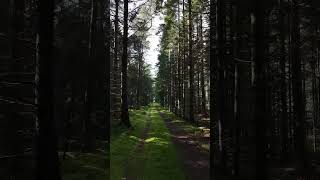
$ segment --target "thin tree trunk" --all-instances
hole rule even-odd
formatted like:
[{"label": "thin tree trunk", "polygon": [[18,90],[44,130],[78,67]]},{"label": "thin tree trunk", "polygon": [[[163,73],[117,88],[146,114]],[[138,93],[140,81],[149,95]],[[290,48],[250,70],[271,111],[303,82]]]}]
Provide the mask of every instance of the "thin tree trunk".
[{"label": "thin tree trunk", "polygon": [[186,55],[185,57],[186,50],[185,48],[186,44],[185,37],[186,33],[185,26],[185,0],[181,0],[183,1],[183,8],[182,12],[183,16],[182,23],[183,21],[183,28],[182,26],[183,31],[182,44],[183,48],[182,52],[183,56],[183,69],[182,67],[183,75],[183,79],[182,77],[183,83],[183,116],[185,119],[186,115],[186,102],[187,86],[186,80],[187,74]]},{"label": "thin tree trunk", "polygon": [[290,15],[288,15],[288,19],[289,29],[288,28],[289,34],[288,57],[289,61],[288,74],[289,74],[288,87],[289,105],[288,107],[289,109],[289,127],[290,141],[290,145],[293,150],[295,148],[294,135],[294,129],[295,131],[294,125],[294,121],[292,113],[292,48],[293,50],[292,41],[292,4],[290,7]]},{"label": "thin tree trunk", "polygon": [[189,57],[189,68],[190,66],[189,75],[190,90],[189,105],[190,106],[189,113],[189,120],[192,122],[194,122],[194,67],[193,60],[192,47],[193,43],[192,36],[193,32],[192,28],[193,24],[192,15],[192,0],[188,0],[189,7]]},{"label": "thin tree trunk", "polygon": [[182,101],[182,85],[181,74],[182,76],[181,69],[181,52],[180,47],[181,49],[181,42],[180,44],[181,39],[181,35],[180,20],[180,0],[178,0],[178,23],[178,45],[177,52],[178,56],[177,60],[177,64],[178,78],[177,77],[178,85],[178,115],[181,116],[182,114],[182,109],[181,105]]},{"label": "thin tree trunk", "polygon": [[[106,22],[106,26],[105,31],[102,32],[104,40],[103,41],[105,44],[105,48],[104,46],[105,52],[105,61],[106,75],[105,84],[106,82],[105,91],[105,102],[106,124],[106,140],[108,141],[106,149],[107,149],[107,152],[110,152],[110,119],[111,121],[110,112],[110,68],[112,60],[111,59],[111,53],[110,49],[111,45],[111,31],[110,10],[110,0],[106,0],[105,3],[107,4],[104,4],[104,0],[100,0],[100,13],[101,13],[100,17],[102,17],[101,23],[101,27],[103,31],[103,24],[104,20]],[[110,165],[111,164],[107,163],[107,169],[110,169]],[[105,8],[104,8],[106,5],[106,11]],[[107,31],[106,32],[106,33],[103,32]]]},{"label": "thin tree trunk", "polygon": [[312,98],[313,110],[312,115],[313,113],[313,121],[312,125],[313,137],[313,152],[316,152],[316,121],[317,115],[316,117],[317,110],[316,93],[316,79],[315,64],[313,64],[312,67]]},{"label": "thin tree trunk", "polygon": [[[239,174],[239,163],[240,145],[240,141],[239,143],[240,137],[240,123],[239,112],[240,114],[239,107],[239,93],[240,85],[239,66],[236,60],[234,58],[234,102],[233,100],[234,110],[234,119],[233,140],[233,174],[235,178],[237,178]],[[232,31],[233,56],[236,57],[238,56],[238,14],[237,7],[233,5],[232,10],[232,24],[231,24],[233,32]]]},{"label": "thin tree trunk", "polygon": [[[209,24],[210,28],[209,33],[210,31],[209,38],[209,46],[210,70],[210,99],[210,103],[209,107],[210,111],[210,137],[213,138],[214,127],[214,123],[217,119],[217,114],[214,109],[215,107],[215,102],[214,100],[217,95],[214,92],[215,87],[214,89],[215,83],[214,85],[215,80],[214,76],[215,72],[214,71],[216,68],[216,64],[214,50],[215,52],[213,38],[215,33],[214,29],[214,25],[215,21],[214,16],[215,6],[214,1],[210,1],[210,7]],[[210,143],[211,150],[210,151],[210,177],[213,177],[215,180],[216,174],[214,170],[215,170],[215,160],[214,156],[215,156],[213,148],[214,148],[213,140],[211,140]]]},{"label": "thin tree trunk", "polygon": [[[201,57],[201,66],[200,64],[201,78],[201,108],[202,112],[205,113],[206,111],[206,102],[205,87],[204,66],[204,57],[201,56],[200,59]],[[202,12],[200,15],[200,37],[201,51],[201,55],[203,51],[202,52],[203,40],[203,36],[202,32],[203,30],[202,21],[203,23],[202,16]]]},{"label": "thin tree trunk", "polygon": [[140,48],[141,48],[139,53],[138,66],[138,76],[137,80],[138,78],[137,87],[137,91],[136,104],[137,108],[140,108],[140,86],[142,85],[140,85],[142,70],[141,72],[143,54],[143,45],[141,41],[140,44],[141,42],[140,46],[141,44]]},{"label": "thin tree trunk", "polygon": [[280,27],[280,54],[281,58],[280,59],[281,79],[281,144],[282,146],[281,151],[282,155],[281,155],[283,160],[287,160],[288,156],[288,127],[287,108],[287,98],[286,94],[287,90],[286,85],[286,73],[285,66],[286,62],[285,41],[285,30],[284,21],[285,15],[284,8],[284,4],[283,0],[280,0],[280,19],[279,23]]}]

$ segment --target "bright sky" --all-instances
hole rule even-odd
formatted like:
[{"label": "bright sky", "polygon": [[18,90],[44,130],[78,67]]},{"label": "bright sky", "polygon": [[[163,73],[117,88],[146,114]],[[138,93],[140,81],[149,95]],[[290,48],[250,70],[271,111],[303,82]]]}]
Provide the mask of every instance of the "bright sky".
[{"label": "bright sky", "polygon": [[147,50],[145,57],[146,63],[151,64],[152,69],[151,70],[152,77],[155,77],[156,75],[157,70],[156,69],[156,64],[158,60],[159,48],[160,47],[158,47],[160,43],[161,34],[160,32],[157,36],[156,33],[158,31],[160,24],[164,23],[163,22],[163,19],[160,14],[158,14],[153,18],[152,27],[149,31],[149,35],[150,34],[147,39],[148,42],[149,40],[150,49]]}]

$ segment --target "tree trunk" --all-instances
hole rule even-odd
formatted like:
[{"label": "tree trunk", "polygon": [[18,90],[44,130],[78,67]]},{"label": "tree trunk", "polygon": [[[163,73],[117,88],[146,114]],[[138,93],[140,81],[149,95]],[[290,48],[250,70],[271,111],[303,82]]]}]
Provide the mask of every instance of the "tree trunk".
[{"label": "tree trunk", "polygon": [[280,27],[280,59],[281,79],[281,144],[282,146],[281,151],[282,155],[281,155],[283,160],[287,160],[288,156],[288,127],[287,108],[287,98],[286,94],[287,90],[286,85],[286,70],[285,66],[286,62],[285,39],[285,30],[284,21],[285,15],[284,8],[284,4],[283,0],[280,0],[280,19],[279,23]]},{"label": "tree trunk", "polygon": [[59,165],[59,161],[57,149],[57,139],[55,127],[56,127],[53,117],[53,76],[52,78],[53,70],[52,71],[53,63],[53,52],[52,54],[53,46],[53,29],[54,7],[55,7],[54,0],[40,0],[39,5],[40,16],[39,49],[39,73],[38,94],[38,117],[39,123],[36,159],[36,168],[37,172],[36,177],[37,180],[61,180]]},{"label": "tree trunk", "polygon": [[[234,106],[234,115],[233,140],[233,174],[235,178],[237,178],[239,174],[239,164],[240,144],[240,120],[239,116],[240,112],[239,103],[239,99],[240,79],[239,70],[238,66],[238,62],[234,59],[234,94],[233,104]],[[238,38],[238,14],[237,7],[233,5],[232,10],[232,19],[231,23],[232,29],[232,34],[233,56],[236,57],[238,56],[238,43],[239,45]]]},{"label": "tree trunk", "polygon": [[183,33],[182,42],[183,50],[182,48],[183,60],[183,65],[182,69],[183,73],[182,77],[183,85],[183,118],[186,118],[186,106],[187,98],[186,100],[187,88],[187,79],[186,81],[187,75],[187,68],[186,53],[186,43],[185,39],[186,35],[185,15],[185,0],[181,0],[183,1],[183,8],[182,12],[183,16],[182,21],[183,24],[182,25]]},{"label": "tree trunk", "polygon": [[266,140],[265,136],[266,130],[266,121],[267,113],[266,115],[267,110],[266,103],[266,81],[267,83],[266,75],[265,50],[266,46],[265,37],[265,22],[264,24],[265,18],[265,11],[263,2],[256,2],[255,7],[255,47],[256,45],[255,52],[255,81],[254,79],[255,87],[255,115],[254,113],[255,118],[256,142],[256,180],[263,180],[267,179],[266,166],[266,156],[265,152],[266,148]]},{"label": "tree trunk", "polygon": [[296,134],[295,134],[297,153],[298,151],[299,169],[299,173],[302,176],[306,176],[307,164],[306,148],[305,125],[305,108],[303,90],[302,88],[303,84],[301,67],[300,44],[300,27],[299,29],[300,21],[300,14],[298,6],[298,0],[293,0],[293,11],[292,16],[293,14],[292,35],[293,48],[292,61],[292,83],[293,105],[293,118],[296,124]]},{"label": "tree trunk", "polygon": [[122,64],[122,98],[121,117],[121,123],[128,127],[131,127],[131,124],[129,119],[128,104],[127,84],[127,73],[128,53],[128,48],[127,50],[128,42],[128,0],[124,0],[124,17],[123,22],[124,20],[123,41],[123,45]]},{"label": "tree trunk", "polygon": [[139,43],[141,43],[140,45],[142,46],[140,46],[138,62],[138,76],[137,80],[138,78],[137,87],[137,91],[136,104],[137,108],[140,108],[140,86],[141,86],[140,84],[142,71],[141,68],[143,65],[142,66],[143,60],[143,46],[142,42]]},{"label": "tree trunk", "polygon": [[[215,35],[214,26],[215,21],[214,17],[215,5],[214,1],[210,1],[210,9],[209,22],[210,30],[209,39],[210,67],[210,103],[209,107],[210,111],[210,137],[213,138],[214,127],[214,123],[217,119],[217,114],[215,110],[216,106],[215,105],[215,98],[218,94],[214,93],[215,80],[214,76],[216,67],[214,43],[214,33]],[[211,146],[210,155],[210,177],[216,178],[215,167],[215,159],[213,140],[210,140],[210,148]]]},{"label": "tree trunk", "polygon": [[217,0],[216,14],[217,24],[217,30],[216,34],[217,38],[217,48],[218,52],[217,61],[217,67],[218,71],[217,78],[217,107],[216,105],[218,116],[218,121],[219,145],[219,164],[220,172],[224,174],[226,174],[227,169],[226,168],[226,154],[225,143],[223,142],[224,138],[225,131],[224,130],[226,118],[225,109],[225,80],[224,75],[225,71],[224,62],[224,39],[225,41],[224,33],[225,35],[224,28],[224,22],[225,18],[224,14],[225,4],[224,0]]},{"label": "tree trunk", "polygon": [[[108,141],[107,146],[107,152],[111,151],[110,150],[110,118],[111,120],[110,113],[110,75],[111,55],[110,49],[111,45],[111,31],[110,10],[110,0],[105,0],[106,6],[106,10],[104,10],[104,1],[100,0],[100,17],[103,19],[100,21],[102,30],[103,30],[103,23],[105,19],[106,25],[105,31],[102,32],[104,40],[103,41],[105,44],[105,61],[106,75],[105,84],[106,82],[105,89],[105,103],[106,123],[106,140]],[[107,169],[111,168],[109,163],[107,163],[107,164]],[[103,14],[106,13],[106,15]],[[106,33],[103,32],[107,31],[106,32]]]},{"label": "tree trunk", "polygon": [[193,73],[194,69],[193,59],[192,48],[193,43],[192,36],[193,32],[192,28],[193,24],[192,13],[192,0],[188,0],[189,8],[188,6],[189,12],[189,57],[189,68],[190,66],[189,75],[190,90],[189,105],[190,106],[189,113],[189,120],[192,122],[194,122],[194,71]]},{"label": "tree trunk", "polygon": [[[201,57],[201,63],[200,67],[201,75],[201,100],[202,98],[201,103],[201,109],[202,113],[205,113],[206,111],[206,102],[205,87],[204,66],[204,57],[201,56],[200,59]],[[200,16],[200,42],[201,46],[203,46],[203,36],[202,31],[203,33],[203,28],[202,24],[203,20],[202,13]],[[203,47],[201,47],[201,50],[202,50]],[[201,51],[201,53],[202,54],[203,51]]]}]

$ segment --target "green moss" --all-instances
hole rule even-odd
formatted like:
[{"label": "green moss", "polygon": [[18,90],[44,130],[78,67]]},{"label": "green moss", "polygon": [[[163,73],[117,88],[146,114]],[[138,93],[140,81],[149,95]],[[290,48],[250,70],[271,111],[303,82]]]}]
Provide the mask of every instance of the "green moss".
[{"label": "green moss", "polygon": [[185,179],[181,166],[180,162],[178,161],[176,151],[174,146],[171,141],[171,138],[169,134],[168,130],[165,125],[158,112],[152,109],[151,114],[153,118],[151,129],[150,138],[146,139],[147,144],[145,146],[146,159],[145,164],[144,174],[142,179],[148,179],[157,180],[170,179],[181,180]]},{"label": "green moss", "polygon": [[[156,108],[160,108],[157,106],[153,106],[140,110],[133,110],[131,115],[131,119],[134,129],[132,130],[119,129],[111,132],[117,132],[111,135],[111,180],[121,180],[125,173],[136,176],[140,180],[159,180],[168,179],[183,180],[185,178],[178,160],[174,146],[171,141],[168,129],[167,129]],[[145,140],[141,139],[144,129],[146,126],[149,112],[152,122],[149,131],[148,136]],[[134,152],[140,143],[145,143],[142,152]],[[131,172],[125,172],[125,166],[130,168],[126,168]],[[119,131],[123,131],[120,134]]]},{"label": "green moss", "polygon": [[128,160],[129,156],[141,140],[140,137],[143,132],[144,128],[146,124],[147,114],[145,114],[143,110],[134,110],[130,112],[130,117],[133,129],[128,129],[121,127],[111,127],[111,135],[110,154],[111,152],[110,161],[110,175],[112,180],[121,180],[123,176],[125,170],[125,166]]}]

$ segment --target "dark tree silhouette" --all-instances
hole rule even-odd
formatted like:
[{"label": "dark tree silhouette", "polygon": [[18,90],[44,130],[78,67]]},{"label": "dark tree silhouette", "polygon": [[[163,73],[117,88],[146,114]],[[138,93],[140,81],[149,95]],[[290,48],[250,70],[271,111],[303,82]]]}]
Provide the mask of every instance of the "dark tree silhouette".
[{"label": "dark tree silhouette", "polygon": [[267,179],[266,166],[266,152],[265,154],[266,146],[265,134],[266,132],[266,121],[267,113],[266,115],[267,110],[266,103],[266,73],[265,50],[266,46],[265,35],[265,28],[264,24],[265,18],[265,8],[266,2],[262,3],[263,2],[255,2],[254,14],[255,18],[255,61],[254,59],[255,64],[254,68],[255,76],[254,84],[255,92],[255,105],[254,120],[256,135],[255,137],[256,153],[255,157],[256,161],[256,179],[262,180]]},{"label": "dark tree silhouette", "polygon": [[296,124],[296,133],[295,135],[297,152],[299,163],[299,172],[302,176],[306,176],[307,165],[308,167],[306,152],[306,145],[305,122],[305,110],[304,93],[302,88],[303,86],[303,79],[301,62],[300,47],[300,14],[299,3],[297,0],[293,0],[292,9],[292,15],[293,13],[292,22],[292,40],[293,44],[292,55],[292,84],[293,106],[293,117]]},{"label": "dark tree silhouette", "polygon": [[188,0],[188,4],[189,4],[188,8],[189,16],[189,26],[188,24],[189,30],[189,56],[188,54],[189,60],[189,81],[190,90],[189,105],[190,106],[189,113],[189,120],[192,122],[194,122],[194,67],[193,56],[192,52],[193,42],[192,37],[193,39],[193,34],[192,29],[193,31],[192,25],[193,27],[192,9],[192,0]]},{"label": "dark tree silhouette", "polygon": [[123,43],[122,62],[122,97],[121,116],[121,123],[128,127],[131,127],[130,118],[129,120],[128,103],[127,84],[127,73],[128,53],[128,48],[127,50],[128,44],[128,0],[124,0],[124,15],[123,20],[124,24],[123,35]]},{"label": "dark tree silhouette", "polygon": [[284,21],[285,23],[285,17],[284,4],[283,0],[279,0],[280,15],[279,19],[280,37],[280,53],[281,59],[280,57],[281,79],[281,128],[282,136],[281,134],[282,142],[282,156],[283,160],[287,160],[288,148],[288,128],[287,121],[288,123],[287,110],[287,96],[286,91],[287,93],[286,82],[286,69],[285,40],[285,26]]},{"label": "dark tree silhouette", "polygon": [[36,177],[37,180],[59,180],[61,179],[59,167],[59,162],[57,148],[57,140],[56,133],[55,129],[56,125],[53,118],[53,63],[53,27],[54,7],[55,5],[54,0],[40,0],[39,5],[40,18],[39,25],[40,25],[39,30],[39,72],[38,95],[38,138],[37,144],[36,165],[37,174]]},{"label": "dark tree silhouette", "polygon": [[[214,30],[215,18],[214,14],[215,10],[215,5],[214,1],[210,1],[210,8],[209,23],[210,28],[209,39],[209,50],[210,73],[210,96],[209,100],[210,100],[209,104],[210,114],[210,137],[213,137],[214,121],[216,118],[215,107],[216,109],[215,102],[216,94],[214,93],[215,87],[214,89],[215,83],[215,69],[216,65],[214,49],[214,36],[215,32]],[[215,151],[211,150],[210,153],[210,164],[211,162],[210,169],[210,177],[216,177],[215,168]],[[213,150],[214,145],[213,142],[213,138],[210,142],[210,146]]]}]

